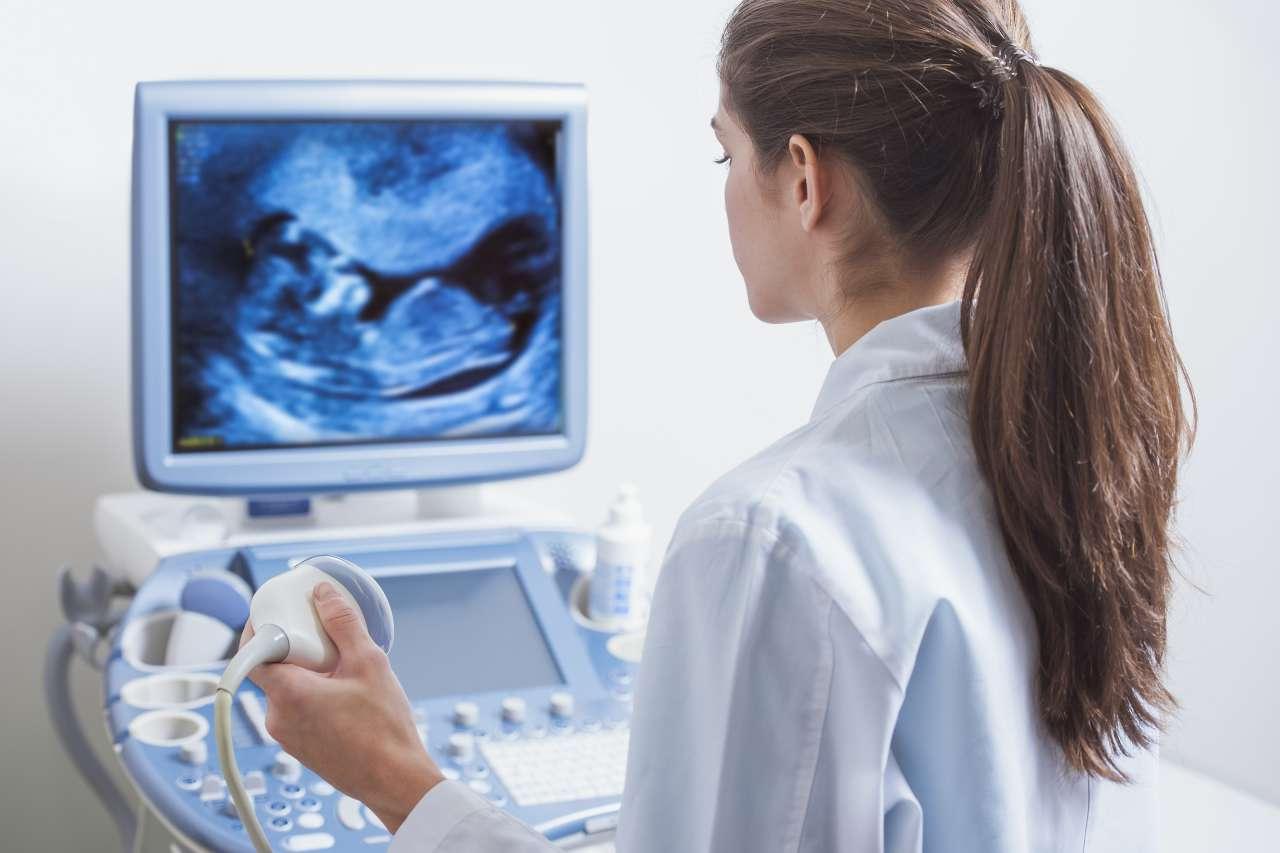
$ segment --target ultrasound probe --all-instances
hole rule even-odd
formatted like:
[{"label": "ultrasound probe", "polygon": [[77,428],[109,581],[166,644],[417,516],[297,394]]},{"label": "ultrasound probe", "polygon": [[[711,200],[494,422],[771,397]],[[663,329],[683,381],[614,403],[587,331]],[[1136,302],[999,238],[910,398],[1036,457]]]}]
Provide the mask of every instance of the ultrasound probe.
[{"label": "ultrasound probe", "polygon": [[332,555],[313,556],[265,582],[255,593],[250,604],[249,624],[253,625],[254,635],[229,662],[217,687],[214,710],[215,737],[219,761],[231,798],[257,853],[268,853],[271,849],[236,764],[231,734],[231,710],[233,695],[249,672],[259,664],[279,662],[291,663],[318,672],[329,672],[336,666],[338,654],[323,627],[312,600],[314,587],[322,581],[331,581],[336,590],[361,617],[374,642],[385,652],[390,652],[393,634],[393,618],[387,598],[375,580],[352,562]]}]

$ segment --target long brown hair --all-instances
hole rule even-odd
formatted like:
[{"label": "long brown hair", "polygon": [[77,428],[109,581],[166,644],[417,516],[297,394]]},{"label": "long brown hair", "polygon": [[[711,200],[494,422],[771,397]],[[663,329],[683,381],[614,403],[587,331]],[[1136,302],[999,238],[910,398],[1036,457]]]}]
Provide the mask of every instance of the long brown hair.
[{"label": "long brown hair", "polygon": [[1182,395],[1185,371],[1173,344],[1150,230],[1133,170],[1115,129],[1090,91],[1066,72],[1037,64],[1017,0],[746,0],[735,9],[724,31],[718,65],[726,106],[752,140],[760,173],[773,173],[793,132],[805,135],[821,156],[839,156],[870,197],[889,244],[910,258],[935,259],[973,252],[962,300],[962,335],[967,354],[969,420],[976,457],[993,495],[1008,556],[1034,616],[1039,640],[1036,692],[1042,721],[1071,768],[1124,782],[1118,756],[1150,745],[1175,703],[1163,680],[1171,558],[1170,525],[1178,466],[1192,434]]}]

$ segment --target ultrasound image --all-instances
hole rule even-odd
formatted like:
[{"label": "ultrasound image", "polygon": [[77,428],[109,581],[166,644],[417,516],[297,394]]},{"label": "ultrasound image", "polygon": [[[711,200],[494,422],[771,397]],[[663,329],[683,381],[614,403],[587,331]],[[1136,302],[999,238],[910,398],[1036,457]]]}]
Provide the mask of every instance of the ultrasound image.
[{"label": "ultrasound image", "polygon": [[533,122],[182,122],[171,125],[175,329],[174,344],[175,451],[192,451],[394,440],[543,434],[560,432],[560,223],[555,181],[554,126]]}]

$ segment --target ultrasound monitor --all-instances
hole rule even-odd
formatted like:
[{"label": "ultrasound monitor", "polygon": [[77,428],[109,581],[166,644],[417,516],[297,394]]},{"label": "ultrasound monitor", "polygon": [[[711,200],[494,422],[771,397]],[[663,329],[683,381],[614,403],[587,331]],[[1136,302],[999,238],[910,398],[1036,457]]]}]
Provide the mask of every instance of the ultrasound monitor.
[{"label": "ultrasound monitor", "polygon": [[586,249],[585,90],[578,85],[460,82],[142,82],[136,91],[133,202],[134,454],[140,478],[149,488],[178,492],[295,494],[489,480],[561,469],[580,460],[585,441]]}]

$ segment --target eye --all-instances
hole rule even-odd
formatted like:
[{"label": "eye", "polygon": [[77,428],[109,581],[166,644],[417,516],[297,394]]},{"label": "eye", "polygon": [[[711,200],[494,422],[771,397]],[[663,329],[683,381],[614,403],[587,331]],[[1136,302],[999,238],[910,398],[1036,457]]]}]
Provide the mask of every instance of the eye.
[{"label": "eye", "polygon": [[713,162],[717,164],[723,164],[730,161],[731,158],[727,154],[723,154],[720,158],[714,159]]}]

